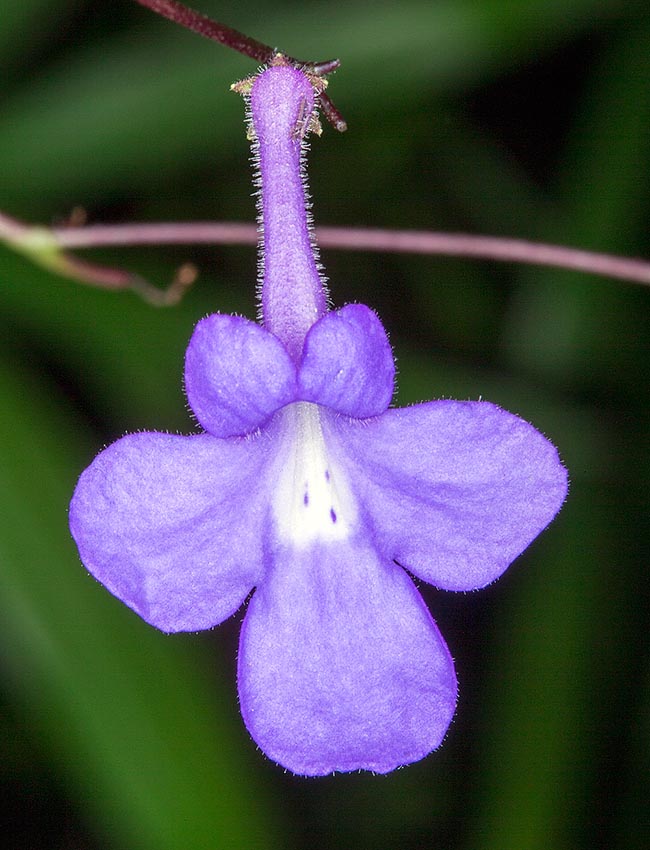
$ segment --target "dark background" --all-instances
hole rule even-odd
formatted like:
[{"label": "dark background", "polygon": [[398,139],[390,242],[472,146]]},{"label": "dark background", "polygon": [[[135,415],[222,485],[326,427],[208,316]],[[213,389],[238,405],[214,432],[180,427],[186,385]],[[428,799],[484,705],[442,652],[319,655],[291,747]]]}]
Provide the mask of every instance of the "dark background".
[{"label": "dark background", "polygon": [[[399,404],[438,397],[487,398],[532,421],[558,446],[573,479],[570,497],[559,517],[496,584],[475,595],[422,589],[457,662],[462,697],[443,749],[417,764],[383,777],[344,775],[315,780],[295,779],[265,759],[250,740],[238,716],[234,673],[240,613],[213,632],[169,637],[153,631],[85,574],[68,534],[66,508],[77,476],[101,447],[129,430],[191,430],[181,386],[183,352],[194,323],[211,310],[254,313],[255,253],[247,247],[96,250],[84,256],[129,268],[163,285],[185,259],[199,264],[202,277],[178,308],[155,310],[131,295],[103,292],[51,275],[4,248],[0,249],[0,615],[2,832],[11,850],[181,850],[339,848],[470,850],[628,850],[647,846],[650,686],[647,641],[650,454],[648,443],[650,291],[639,286],[573,273],[450,259],[322,251],[335,303],[362,301],[378,310],[391,336],[399,367]],[[649,257],[650,19],[646,3],[618,0],[403,0],[399,3],[201,0],[201,11],[298,56],[343,60],[329,90],[351,126],[344,136],[327,128],[310,153],[310,180],[316,222],[510,235]],[[79,204],[93,221],[252,220],[254,211],[241,99],[227,91],[231,82],[254,71],[254,63],[157,18],[134,3],[73,0],[0,0],[0,207],[11,214],[45,224],[62,220]]]}]

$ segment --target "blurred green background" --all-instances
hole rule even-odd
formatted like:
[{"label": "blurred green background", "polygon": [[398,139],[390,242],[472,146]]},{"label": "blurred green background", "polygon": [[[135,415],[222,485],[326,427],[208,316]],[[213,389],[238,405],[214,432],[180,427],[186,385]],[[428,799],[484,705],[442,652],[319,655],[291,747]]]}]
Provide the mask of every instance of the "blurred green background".
[{"label": "blurred green background", "polygon": [[[360,300],[380,311],[398,358],[400,404],[436,397],[488,398],[532,421],[558,446],[572,476],[572,493],[560,516],[495,586],[467,596],[422,589],[456,659],[461,689],[458,713],[441,751],[390,776],[347,775],[307,781],[286,774],[259,754],[238,718],[234,662],[241,612],[214,632],[170,637],[155,632],[113,598],[82,569],[67,530],[67,504],[78,474],[105,443],[136,429],[191,430],[181,386],[183,352],[195,321],[212,310],[254,313],[255,253],[246,247],[97,250],[84,256],[132,269],[164,285],[185,259],[199,264],[202,277],[179,307],[157,311],[130,295],[96,291],[48,274],[0,247],[0,607],[2,834],[11,850],[181,850],[339,848],[470,850],[627,850],[649,846],[648,809],[650,686],[648,639],[650,289],[590,276],[438,258],[323,252],[335,303]],[[311,145],[310,181],[317,223],[482,232],[552,241],[650,257],[650,14],[646,3],[621,0],[403,0],[399,3],[195,0],[203,12],[300,57],[343,60],[329,90],[351,126],[344,136],[329,130]],[[75,0],[0,0],[0,209],[33,222],[55,223],[80,204],[94,221],[222,219],[252,221],[254,209],[241,99],[227,91],[231,82],[253,71],[253,63],[156,17],[134,3]]]}]

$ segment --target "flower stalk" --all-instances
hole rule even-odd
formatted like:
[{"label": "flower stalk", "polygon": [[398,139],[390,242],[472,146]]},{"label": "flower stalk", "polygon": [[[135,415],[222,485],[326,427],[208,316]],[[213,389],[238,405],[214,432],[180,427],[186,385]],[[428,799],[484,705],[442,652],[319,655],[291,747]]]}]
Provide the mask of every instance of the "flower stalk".
[{"label": "flower stalk", "polygon": [[295,361],[299,361],[307,332],[315,322],[325,314],[327,307],[325,284],[319,272],[315,247],[310,230],[303,163],[307,134],[313,126],[315,103],[314,85],[307,75],[294,69],[279,56],[266,74],[258,76],[251,85],[250,107],[256,165],[259,170],[259,197],[261,245],[260,260],[261,284],[261,314],[264,325],[281,340]]}]

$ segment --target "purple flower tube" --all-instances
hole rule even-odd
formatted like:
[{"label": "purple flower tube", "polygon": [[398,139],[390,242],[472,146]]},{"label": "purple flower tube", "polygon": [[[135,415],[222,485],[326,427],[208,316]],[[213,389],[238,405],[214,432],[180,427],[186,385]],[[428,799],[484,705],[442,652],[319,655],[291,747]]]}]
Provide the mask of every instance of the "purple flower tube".
[{"label": "purple flower tube", "polygon": [[437,401],[391,410],[395,366],[384,328],[373,310],[357,303],[329,312],[306,213],[302,163],[305,136],[313,121],[314,91],[309,75],[279,60],[254,80],[250,94],[252,125],[259,160],[264,253],[260,264],[262,324],[218,313],[199,321],[186,351],[185,380],[188,401],[205,433],[184,437],[152,432],[126,436],[102,452],[80,478],[70,507],[70,526],[86,569],[147,622],[166,632],[207,630],[235,613],[254,588],[241,631],[237,681],[243,718],[253,738],[270,758],[297,774],[313,776],[361,769],[384,773],[421,758],[440,745],[454,714],[457,696],[454,665],[445,642],[408,573],[446,590],[473,590],[494,581],[554,517],[566,496],[567,476],[553,445],[531,425],[487,402]]}]

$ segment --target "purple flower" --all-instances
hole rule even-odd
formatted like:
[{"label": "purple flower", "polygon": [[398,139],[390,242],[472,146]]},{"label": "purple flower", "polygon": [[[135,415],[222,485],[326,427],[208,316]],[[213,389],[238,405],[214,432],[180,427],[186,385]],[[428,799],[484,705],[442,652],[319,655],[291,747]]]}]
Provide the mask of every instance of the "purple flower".
[{"label": "purple flower", "polygon": [[295,773],[309,775],[364,769],[382,773],[423,757],[441,743],[455,710],[457,688],[453,662],[444,641],[406,570],[440,588],[459,591],[480,588],[497,578],[556,514],[566,495],[566,473],[553,446],[528,423],[486,402],[437,401],[402,409],[389,409],[395,379],[392,353],[381,322],[370,309],[357,303],[329,313],[308,228],[300,167],[302,143],[315,106],[313,88],[305,73],[280,63],[257,76],[250,95],[252,120],[259,156],[265,251],[262,266],[262,326],[240,317],[216,314],[199,321],[186,352],[185,379],[189,403],[205,433],[186,437],[150,432],[126,436],[102,452],[81,477],[71,504],[70,525],[84,564],[93,575],[145,620],[165,632],[206,630],[235,613],[255,587],[242,626],[238,673],[241,710],[250,733],[267,755]]}]

